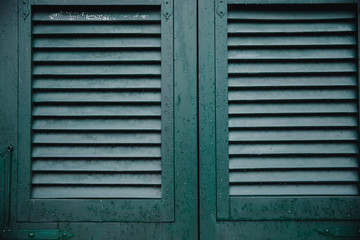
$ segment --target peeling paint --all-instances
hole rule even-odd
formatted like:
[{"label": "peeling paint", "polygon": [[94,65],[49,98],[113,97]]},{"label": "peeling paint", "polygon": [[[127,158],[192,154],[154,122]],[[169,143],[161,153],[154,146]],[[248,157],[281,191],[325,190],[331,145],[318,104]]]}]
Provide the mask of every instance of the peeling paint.
[{"label": "peeling paint", "polygon": [[54,20],[65,20],[63,19],[70,20],[105,20],[103,21],[115,20],[115,18],[105,14],[96,14],[85,12],[67,12],[61,11],[58,13],[54,13],[49,15],[49,19]]}]

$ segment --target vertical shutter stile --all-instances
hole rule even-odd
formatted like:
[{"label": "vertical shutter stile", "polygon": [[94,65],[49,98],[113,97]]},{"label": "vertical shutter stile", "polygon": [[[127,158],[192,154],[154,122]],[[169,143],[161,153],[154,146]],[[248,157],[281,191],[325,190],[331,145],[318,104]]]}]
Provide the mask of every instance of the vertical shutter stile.
[{"label": "vertical shutter stile", "polygon": [[161,36],[160,32],[161,20],[160,6],[154,7],[145,6],[109,7],[96,6],[83,8],[72,7],[61,10],[49,8],[37,8],[33,15],[32,42],[33,51],[32,120],[32,198],[161,198]]},{"label": "vertical shutter stile", "polygon": [[228,64],[229,166],[230,196],[290,195],[358,195],[358,173],[357,96],[356,11],[350,7],[326,6],[245,5],[228,5]]}]

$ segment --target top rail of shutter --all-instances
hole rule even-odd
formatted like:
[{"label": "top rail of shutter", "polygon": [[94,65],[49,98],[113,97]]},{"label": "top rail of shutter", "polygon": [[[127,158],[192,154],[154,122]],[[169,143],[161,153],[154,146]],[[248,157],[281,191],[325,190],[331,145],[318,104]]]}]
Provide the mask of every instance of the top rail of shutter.
[{"label": "top rail of shutter", "polygon": [[227,0],[227,3],[230,4],[328,4],[326,5],[333,4],[346,4],[357,3],[360,1],[358,0],[331,0],[333,1],[325,0],[266,0],[268,1],[260,0]]},{"label": "top rail of shutter", "polygon": [[162,1],[163,0],[111,0],[26,0],[31,2],[31,5],[161,5]]}]

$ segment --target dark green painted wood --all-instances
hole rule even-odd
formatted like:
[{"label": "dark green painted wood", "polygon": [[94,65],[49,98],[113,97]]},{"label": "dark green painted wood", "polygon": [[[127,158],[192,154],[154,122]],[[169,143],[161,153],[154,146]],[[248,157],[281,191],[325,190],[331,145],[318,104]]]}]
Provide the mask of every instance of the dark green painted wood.
[{"label": "dark green painted wood", "polygon": [[[0,168],[5,168],[6,175],[2,173],[0,173],[2,181],[1,180],[0,209],[1,214],[0,221],[0,226],[7,229],[10,225],[14,223],[16,219],[13,213],[16,206],[16,196],[13,191],[16,189],[16,169],[12,167],[12,181],[10,185],[5,179],[10,172],[8,163],[10,159],[6,149],[9,144],[14,145],[15,151],[12,155],[12,166],[16,166],[17,157],[16,153],[18,133],[17,124],[17,93],[18,80],[17,76],[18,72],[17,63],[17,54],[18,30],[17,15],[16,13],[18,8],[17,1],[2,1],[0,4],[0,21],[6,24],[1,24],[0,29],[2,37],[0,39],[0,54],[1,52],[0,69],[1,74],[0,81],[0,97],[1,101],[0,114],[0,152],[6,152],[0,166]],[[10,187],[11,195],[4,195],[5,185]],[[12,215],[7,215],[7,212],[11,212]],[[7,202],[7,206],[3,206]]]},{"label": "dark green painted wood", "polygon": [[158,14],[157,7],[148,6],[144,9],[140,11],[135,7],[127,6],[126,9],[120,9],[116,11],[112,11],[110,16],[106,6],[103,7],[97,6],[96,11],[86,6],[82,6],[82,8],[85,12],[84,14],[80,14],[75,12],[58,12],[55,8],[48,10],[46,8],[42,9],[41,8],[33,14],[33,21],[39,21],[43,22],[54,21],[59,22],[68,20],[70,18],[74,21],[86,22],[90,19],[96,22],[107,22],[110,20],[111,22],[122,21],[145,21],[143,20],[152,21],[160,21],[162,17]]},{"label": "dark green painted wood", "polygon": [[19,73],[18,78],[19,85],[18,86],[18,97],[17,102],[19,106],[17,121],[18,121],[18,130],[17,149],[18,159],[17,166],[22,166],[17,168],[20,177],[18,177],[17,208],[17,220],[24,221],[30,221],[30,213],[31,205],[29,201],[31,194],[31,184],[29,184],[31,177],[31,125],[32,121],[31,114],[32,105],[31,94],[31,83],[32,79],[31,76],[32,72],[31,65],[31,56],[32,52],[31,47],[31,16],[32,10],[26,0],[26,4],[19,5],[23,13],[29,11],[29,15],[25,15],[25,18],[20,12],[18,18],[19,25],[18,64]]},{"label": "dark green painted wood", "polygon": [[[358,139],[356,129],[349,130],[339,129],[339,135],[332,136],[333,132],[326,129],[309,130],[303,129],[297,131],[279,127],[273,130],[265,129],[258,129],[253,126],[246,131],[247,125],[242,123],[243,130],[229,128],[229,149],[230,157],[246,155],[251,158],[253,154],[263,155],[278,154],[339,154],[357,154],[357,148],[354,144]],[[313,194],[326,195],[356,195],[358,191],[354,184],[358,182],[357,170],[334,170],[330,171],[318,169],[304,169],[300,171],[290,170],[282,171],[280,167],[272,170],[259,170],[250,172],[230,171],[230,195],[296,195]],[[230,45],[228,55],[229,66],[228,71],[230,81],[235,74],[237,81],[241,82],[243,75],[261,74],[267,76],[271,74],[279,74],[300,75],[304,73],[308,75],[318,71],[325,74],[335,71],[339,75],[349,71],[357,71],[354,53],[348,62],[339,62],[342,57],[336,50],[331,54],[336,60],[332,62],[316,57],[312,54],[313,49],[298,49],[298,55],[307,56],[313,60],[304,60],[298,57],[284,61],[275,58],[282,53],[276,49],[253,49],[252,54],[260,57],[256,61],[251,59],[243,59],[241,55],[234,59],[232,53],[234,45]],[[278,34],[281,43],[282,34],[301,34],[305,32],[313,32],[320,35],[325,31],[335,32],[342,31],[355,31],[354,12],[348,7],[341,6],[337,8],[347,10],[349,16],[354,17],[347,20],[329,19],[324,22],[311,22],[306,16],[304,20],[299,20],[305,15],[302,11],[295,13],[295,6],[280,7],[276,6],[257,7],[272,16],[281,11],[295,16],[296,21],[290,19],[286,22],[280,21],[277,17],[260,21],[256,12],[247,12],[247,6],[239,5],[230,5],[229,15],[241,16],[242,12],[255,15],[246,19],[234,20],[230,18],[227,25],[229,37],[236,33],[244,33],[265,35],[270,34]],[[266,103],[271,109],[272,103],[284,102],[290,105],[295,102],[304,102],[302,108],[311,110],[312,105],[306,105],[306,102],[327,101],[336,103],[345,100],[357,100],[356,87],[345,89],[327,89],[323,87],[318,89],[294,88],[289,89],[285,87],[278,89],[245,88],[240,87],[228,89],[229,114],[241,114],[242,103]],[[326,11],[334,12],[335,8],[320,8],[316,5],[307,15],[315,14],[315,9],[322,13]],[[269,50],[263,59],[264,50]],[[306,11],[306,5],[299,10]],[[288,184],[278,186],[274,183]],[[333,183],[341,183],[341,185],[330,185]],[[345,138],[346,133],[351,134]],[[256,120],[256,114],[252,117]],[[309,142],[315,142],[308,146]],[[251,5],[250,10],[255,8]],[[343,185],[348,182],[349,186]],[[355,52],[355,48],[350,49]],[[218,25],[225,29],[226,27]],[[326,107],[325,103],[321,104]]]},{"label": "dark green painted wood", "polygon": [[[215,10],[215,1],[199,0],[198,3],[199,10],[198,23],[199,27],[198,34],[199,47],[198,51],[199,57],[198,67],[199,73],[199,153],[199,214],[200,222],[199,227],[200,235],[200,239],[206,240],[211,239],[216,239],[219,231],[217,219],[217,180],[216,176],[217,172],[216,151],[216,110],[215,94],[216,90],[215,83],[215,63],[216,59],[215,52],[215,26],[214,22],[216,13]],[[242,237],[237,234],[237,238]]]},{"label": "dark green painted wood", "polygon": [[[65,199],[51,200],[52,210],[50,216],[46,210],[42,199],[32,200],[32,208],[19,202],[18,215],[13,211],[11,229],[15,231],[21,229],[27,232],[45,229],[67,231],[74,234],[74,239],[194,239],[198,236],[197,231],[197,183],[196,108],[196,26],[196,4],[192,1],[175,2],[176,15],[172,15],[176,19],[174,40],[176,48],[167,48],[168,52],[178,57],[174,61],[174,68],[175,72],[174,85],[170,80],[163,88],[169,89],[176,85],[175,93],[178,100],[176,104],[178,111],[171,111],[178,117],[173,127],[177,132],[174,136],[173,141],[178,153],[175,160],[176,168],[166,175],[175,177],[176,202],[171,207],[175,208],[175,215],[172,221],[159,223],[153,222],[154,217],[147,213],[147,209],[151,209],[154,200],[144,200],[116,202],[112,205],[96,199],[92,200],[90,208],[85,208],[84,201],[88,202],[91,200],[80,200],[74,205]],[[43,130],[57,130],[66,131],[66,129],[73,131],[90,128],[96,131],[111,130],[117,131],[127,129],[137,124],[147,133],[154,134],[153,129],[159,131],[160,121],[168,119],[160,119],[160,108],[158,104],[148,106],[153,115],[148,121],[142,121],[137,118],[128,118],[116,125],[116,118],[111,118],[104,122],[106,126],[99,128],[95,123],[102,118],[82,118],[81,116],[67,120],[61,117],[49,123],[51,116],[45,117],[50,104],[39,106],[44,116],[33,122],[34,129]],[[91,88],[107,89],[112,88],[112,84],[116,81],[114,88],[121,91],[129,88],[138,89],[142,86],[156,93],[160,87],[160,80],[158,76],[154,78],[142,78],[129,84],[128,78],[104,78],[100,81],[96,78],[83,78],[74,86],[80,90],[86,89],[89,84],[93,84]],[[115,171],[142,171],[144,167],[152,171],[157,171],[162,168],[160,159],[152,160],[143,158],[138,160],[138,164],[127,164],[132,159],[123,159]],[[38,76],[34,81],[34,89],[43,89],[43,92],[56,88],[70,89],[74,87],[68,84],[76,76],[62,77],[60,81],[53,85],[50,81],[55,79],[44,76]],[[19,51],[20,64],[30,63],[29,36],[24,33]],[[56,166],[57,171],[61,170],[54,159],[36,159],[32,167],[36,171],[45,171]],[[56,2],[43,2],[44,5],[110,4],[113,2],[79,1],[60,1]],[[29,199],[29,186],[19,177],[20,183],[14,182],[13,193],[18,185],[23,192],[18,192],[18,199]],[[137,222],[82,222],[86,216],[86,221],[94,221],[94,219],[106,218],[112,221],[118,221],[118,214],[128,219],[137,218]],[[105,106],[106,114],[111,115],[115,112],[124,111],[134,107],[133,105],[115,106],[115,111],[111,105]],[[102,161],[96,170],[108,170],[114,159]],[[24,24],[23,17],[19,16],[21,28],[18,32],[25,33],[30,33],[29,25]],[[158,201],[154,211],[163,215],[154,218],[172,219],[167,213],[158,211],[158,206],[163,203]],[[20,83],[29,77],[29,68],[21,68]],[[130,1],[135,5],[160,4],[160,1]],[[9,103],[16,102],[16,85],[13,92],[9,91]],[[83,114],[92,115],[96,112],[89,112],[81,104],[76,106],[84,110]],[[146,61],[158,62],[158,56],[150,55]],[[53,109],[53,114],[65,116],[68,109],[62,107],[64,111],[59,113]],[[26,139],[26,135],[22,134],[19,141],[30,140],[30,134]],[[16,74],[12,74],[13,78],[10,85],[17,84]],[[173,105],[171,96],[164,101],[168,105]],[[23,158],[22,162],[18,161],[16,165],[25,163],[27,157],[20,153]],[[152,52],[160,50],[160,43],[157,38],[156,48]],[[145,116],[135,110],[129,115]],[[174,37],[164,40],[168,47]],[[114,4],[129,4],[129,1],[118,1]],[[81,171],[92,171],[96,169],[84,167]],[[18,168],[14,169],[15,176],[27,176],[17,173]],[[15,12],[16,6],[14,8],[6,7],[9,12]],[[20,89],[20,94],[26,93],[26,89]],[[27,99],[28,95],[24,94],[20,99]],[[11,137],[17,128],[10,130]],[[31,14],[24,19],[28,22]],[[70,218],[79,222],[69,222]],[[168,21],[173,25],[171,16]],[[166,131],[173,131],[170,126]],[[21,105],[22,111],[27,107]],[[26,123],[22,128],[29,127]],[[183,151],[184,147],[190,151]],[[75,167],[69,163],[68,167]],[[23,167],[18,170],[23,172]],[[16,47],[16,41],[12,41]],[[46,58],[38,62],[46,61]],[[111,61],[110,58],[103,61]],[[4,23],[8,20],[6,16]],[[150,216],[152,220],[145,217]],[[187,132],[182,131],[187,128]]]},{"label": "dark green painted wood", "polygon": [[[357,21],[357,38],[358,42],[357,51],[357,67],[358,71],[357,78],[358,83],[357,90],[357,98],[358,96],[357,103],[358,109],[360,109],[360,89],[360,47],[360,5],[360,1],[358,1],[357,6],[357,14],[358,12]],[[357,129],[357,133],[359,137],[360,135],[360,110],[359,111],[357,116],[357,122],[359,127]],[[359,192],[360,190],[360,182],[359,180],[358,186]],[[358,140],[358,149],[360,149],[360,144]],[[358,173],[360,177],[360,168],[358,168]],[[359,164],[360,162],[360,157],[358,160]]]},{"label": "dark green painted wood", "polygon": [[280,199],[274,196],[270,196],[266,197],[252,197],[250,202],[245,198],[240,197],[232,198],[230,201],[230,217],[237,220],[267,220],[265,221],[274,220],[307,220],[311,219],[332,220],[337,219],[356,220],[360,220],[359,205],[359,199],[355,197],[306,197],[306,196],[298,198],[286,197]]},{"label": "dark green painted wood", "polygon": [[[295,169],[299,171],[324,168],[339,171],[345,170],[346,177],[354,176],[353,183],[336,185],[338,190],[357,194],[357,170],[359,165],[357,157],[357,125],[357,96],[354,92],[357,87],[357,74],[358,62],[353,65],[354,74],[341,74],[323,77],[318,74],[300,75],[280,75],[242,74],[229,78],[229,91],[238,93],[232,100],[229,110],[229,123],[230,131],[235,131],[237,138],[233,137],[233,141],[240,143],[242,149],[246,147],[249,154],[237,155],[230,159],[230,174],[239,174],[249,181],[247,174],[258,174],[262,172],[269,173],[281,168],[292,177],[290,172]],[[357,196],[351,197],[346,196],[333,198],[325,197],[282,197],[273,196],[276,189],[288,189],[287,185],[273,185],[277,187],[268,192],[268,197],[243,196],[230,198],[229,219],[219,219],[218,205],[219,189],[215,187],[219,177],[216,167],[218,146],[214,144],[219,136],[215,130],[217,125],[215,112],[222,111],[216,108],[218,90],[219,70],[214,64],[225,60],[213,55],[219,46],[225,43],[211,37],[224,31],[217,26],[216,2],[199,1],[199,77],[199,131],[200,201],[200,239],[326,239],[318,230],[336,225],[340,228],[356,230],[359,225],[359,205]],[[334,49],[341,49],[345,46],[354,46],[350,58],[354,62],[355,36],[336,36],[336,40],[331,36],[324,37],[316,36],[288,36],[279,38],[275,36],[236,36],[229,35],[228,42],[232,57],[229,61],[258,65],[267,61],[282,64],[285,60],[298,61],[302,64],[314,57],[297,54],[306,49],[311,48],[310,54],[319,46],[334,44]],[[326,154],[309,155],[304,153],[298,156],[280,153],[286,148],[279,149],[276,155],[255,155],[249,158],[254,149],[248,148],[251,141],[257,143],[272,153],[274,145],[262,145],[268,141],[302,141],[311,136],[304,134],[327,129],[320,134],[327,134],[336,129],[347,131],[356,138],[348,146],[352,156],[334,156]],[[312,103],[301,100],[295,101],[302,93],[316,91],[326,92],[331,89],[340,91],[351,88],[353,100],[332,100],[342,94],[333,97],[327,103],[316,100]],[[258,11],[264,19],[275,16],[258,10],[262,4],[294,4],[295,1],[235,1],[229,0],[228,3],[256,3],[252,5],[239,5],[239,9],[252,9],[252,13]],[[304,152],[334,151],[337,144],[330,148],[324,142],[310,148],[305,147]],[[257,135],[261,133],[274,133],[280,129],[284,129],[282,137],[274,139],[269,135]],[[299,4],[326,4],[330,1],[296,1]],[[331,16],[340,19],[346,19],[354,14],[339,18],[338,14],[315,15],[325,19]],[[330,62],[336,59],[327,58],[325,51],[315,56]],[[277,99],[269,104],[265,98],[273,92]],[[287,20],[288,14],[277,15],[278,20],[283,21]],[[289,92],[284,99],[279,92],[285,89]],[[293,105],[287,105],[285,98],[293,99]],[[296,48],[280,49],[296,44]],[[345,60],[344,55],[339,52],[339,59]],[[248,19],[248,11],[241,15]],[[334,221],[334,219],[347,219],[347,221]],[[345,3],[346,1],[334,1],[332,3]],[[324,7],[315,5],[315,10]],[[263,52],[257,55],[258,48]],[[301,94],[296,96],[295,89]],[[305,120],[310,117],[315,121]],[[320,92],[315,96],[321,98]],[[254,90],[254,94],[246,95]],[[317,195],[320,190],[313,192]],[[255,91],[261,92],[258,96]]]},{"label": "dark green painted wood", "polygon": [[358,0],[269,0],[265,1],[259,0],[228,0],[228,3],[231,4],[327,4],[325,5],[334,4],[345,4],[358,3]]},{"label": "dark green painted wood", "polygon": [[[228,69],[231,68],[231,64],[223,60],[227,58],[227,36],[228,28],[226,27],[216,29],[215,40],[218,44],[215,45],[215,56],[216,60],[215,65],[216,71],[216,79],[215,83],[216,93],[216,111],[215,115],[216,135],[216,167],[217,171],[223,173],[217,175],[217,218],[228,218],[229,198],[229,186],[228,182],[229,177],[228,170],[229,141],[228,137],[229,133],[228,122],[228,112],[226,107],[228,104],[228,97],[229,99],[227,88],[227,81]],[[227,12],[227,4],[223,4],[218,0],[215,5],[217,12],[215,19],[216,26],[227,26],[227,20],[226,15],[219,14],[219,11]]]},{"label": "dark green painted wood", "polygon": [[9,231],[1,232],[0,235],[1,239],[14,240],[34,239],[43,240],[56,240],[61,239],[63,240],[72,238],[74,235],[71,233],[66,231],[52,230],[37,230],[33,231],[27,230],[18,230],[13,231]]},{"label": "dark green painted wood", "polygon": [[[38,213],[38,217],[32,214],[31,221],[47,221],[46,212],[59,206],[51,218],[74,221],[81,221],[81,216],[91,220],[116,221],[172,221],[174,212],[173,159],[173,66],[167,62],[173,62],[173,27],[172,20],[162,19],[162,46],[161,57],[163,64],[144,65],[141,61],[146,53],[146,49],[139,51],[138,62],[131,64],[112,64],[111,68],[117,70],[111,71],[108,60],[102,64],[94,62],[90,65],[84,65],[81,59],[63,64],[59,61],[52,63],[47,62],[34,64],[32,70],[34,78],[44,79],[40,75],[52,75],[55,82],[60,74],[62,78],[73,71],[73,75],[84,74],[94,76],[116,74],[119,81],[126,75],[139,76],[141,71],[147,76],[154,74],[162,76],[162,95],[159,90],[153,91],[137,91],[133,88],[128,89],[124,84],[122,90],[106,88],[100,91],[92,87],[90,92],[85,86],[79,91],[64,91],[53,86],[50,92],[46,87],[39,91],[34,87],[32,97],[34,127],[40,119],[51,129],[32,130],[32,158],[39,163],[44,162],[44,158],[55,160],[60,163],[64,160],[78,162],[72,167],[80,165],[77,159],[98,159],[97,165],[102,161],[114,159],[128,159],[127,163],[143,158],[150,160],[162,159],[161,171],[154,171],[142,168],[136,172],[118,173],[114,174],[113,169],[105,170],[100,173],[95,173],[91,170],[80,172],[73,168],[63,169],[61,174],[49,165],[40,173],[35,170],[32,174],[31,181],[32,185],[31,198],[38,199],[42,207],[34,207],[29,211]],[[116,134],[82,127],[75,132],[69,132],[51,127],[54,122],[59,124],[72,119],[82,113],[88,116],[94,114],[99,117],[90,119],[98,126],[103,125],[103,119],[115,121],[112,116],[117,108],[111,107],[115,104],[121,104],[122,114],[136,113],[142,119],[155,123],[151,114],[140,114],[149,110],[149,104],[156,105],[158,116],[162,115],[162,129],[161,133],[157,122],[154,128],[148,124],[149,131],[133,126],[129,129],[124,128]],[[133,208],[126,209],[122,214],[112,216],[109,220],[101,211],[95,214],[88,210],[83,213],[78,220],[67,219],[62,212],[65,206],[61,201],[51,205],[45,198],[68,198],[72,199],[95,198],[99,199],[114,198],[162,198],[161,202],[136,202]],[[97,24],[90,17],[83,25],[73,21],[70,14],[67,20],[63,19],[61,24],[42,24],[33,20],[33,40],[37,39],[36,34],[46,34],[63,33],[74,30],[77,34],[95,32],[100,32],[92,27]],[[112,12],[107,12],[108,23],[101,24],[101,29],[108,33],[106,25],[111,33],[119,33],[117,29],[124,28],[128,34],[138,34],[137,29],[147,37],[153,32],[153,28],[160,34],[160,20],[155,23],[147,24],[146,19],[141,22],[111,22]],[[129,204],[132,200],[121,200],[117,199],[112,202],[119,207]],[[78,8],[71,9],[75,16],[82,15]],[[78,80],[73,76],[65,80],[69,82]],[[54,13],[48,13],[51,18],[47,22],[51,23]],[[141,209],[150,209],[144,214],[140,214]],[[61,104],[65,110],[61,112],[57,104]],[[36,59],[38,49],[34,48],[34,58]],[[48,50],[56,57],[59,52]],[[75,109],[81,110],[74,115],[71,111]],[[101,200],[97,200],[100,205],[107,204]],[[108,109],[100,104],[109,103]],[[148,83],[140,78],[138,83]],[[66,204],[71,205],[72,200],[68,200]],[[48,118],[38,118],[46,114]],[[57,116],[61,113],[62,122]],[[97,209],[89,206],[84,209]],[[124,120],[130,120],[125,114]],[[76,109],[73,104],[80,104]],[[133,118],[133,123],[140,122]],[[64,12],[57,9],[60,15]],[[159,20],[162,13],[158,12]],[[127,56],[132,60],[132,54]],[[121,71],[122,67],[128,70]],[[82,161],[86,165],[90,163]],[[101,17],[99,13],[95,16]],[[72,34],[69,39],[74,38]],[[72,206],[68,209],[74,210]],[[156,53],[160,53],[160,48]],[[122,107],[126,103],[126,108]]]},{"label": "dark green painted wood", "polygon": [[6,220],[5,219],[5,214],[6,210],[5,205],[6,199],[4,199],[8,196],[5,191],[5,173],[6,175],[5,168],[5,160],[1,155],[0,158],[0,187],[1,185],[0,192],[0,211],[2,214],[2,216],[0,218],[0,225],[2,229],[6,229],[7,228],[5,225]]},{"label": "dark green painted wood", "polygon": [[86,5],[84,6],[93,5],[97,5],[95,6],[102,5],[126,5],[141,5],[146,6],[151,5],[149,6],[157,5],[161,5],[162,1],[163,0],[120,0],[122,1],[114,0],[109,0],[105,1],[99,0],[66,0],[68,1],[60,0],[55,0],[50,2],[46,0],[30,0],[32,5],[48,5],[52,6],[57,5]]}]

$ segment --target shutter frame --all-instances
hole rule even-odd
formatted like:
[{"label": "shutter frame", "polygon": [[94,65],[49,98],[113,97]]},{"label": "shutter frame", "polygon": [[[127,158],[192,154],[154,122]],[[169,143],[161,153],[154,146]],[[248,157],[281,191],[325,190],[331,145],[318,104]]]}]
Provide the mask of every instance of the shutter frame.
[{"label": "shutter frame", "polygon": [[[20,22],[19,27],[19,53],[19,91],[18,100],[20,104],[19,113],[19,147],[17,152],[19,157],[18,168],[19,181],[17,215],[18,221],[42,222],[65,221],[104,221],[139,222],[170,222],[174,221],[174,184],[173,125],[173,70],[173,18],[172,16],[167,19],[161,15],[161,28],[163,33],[161,39],[163,45],[161,66],[162,72],[162,93],[162,113],[162,135],[163,141],[168,140],[167,148],[161,148],[162,155],[167,157],[162,159],[162,171],[166,172],[161,175],[163,186],[161,199],[30,199],[31,186],[31,165],[29,157],[31,152],[30,144],[31,140],[31,102],[32,98],[31,89],[31,82],[30,78],[32,69],[31,62],[32,53],[31,50],[31,27],[32,12],[28,17],[24,19],[19,17]],[[33,1],[31,5],[87,5],[109,5],[113,4],[118,5],[157,5],[161,9],[161,1],[155,0],[123,1],[70,1],[59,1]],[[144,209],[149,210],[144,213]]]},{"label": "shutter frame", "polygon": [[[357,209],[360,204],[360,200],[359,196],[292,196],[270,196],[266,197],[260,196],[257,197],[253,196],[229,197],[229,172],[228,143],[228,112],[227,108],[228,104],[227,73],[227,43],[227,23],[227,10],[226,15],[222,17],[215,14],[215,34],[216,96],[216,167],[216,183],[217,181],[216,193],[217,219],[220,220],[345,220],[356,220],[360,219],[360,214]],[[227,0],[228,4],[259,4],[258,6],[264,5],[281,4],[351,4],[355,3],[359,6],[358,1],[280,1],[270,1],[244,0]],[[359,79],[359,71],[357,71],[357,79]],[[355,51],[359,52],[359,45]],[[357,28],[357,33],[359,36],[359,28]],[[359,15],[359,10],[355,12]],[[356,103],[359,104],[359,98]],[[217,7],[215,2],[215,10]]]}]

